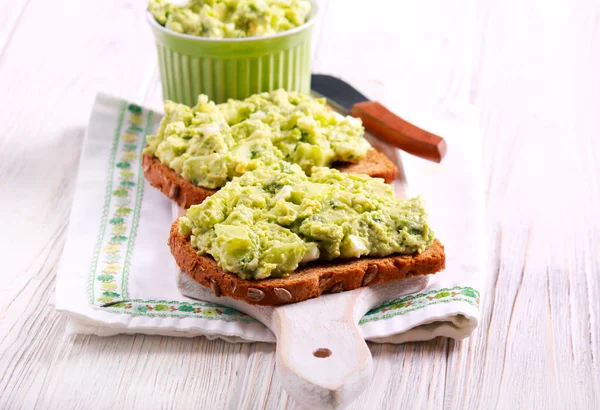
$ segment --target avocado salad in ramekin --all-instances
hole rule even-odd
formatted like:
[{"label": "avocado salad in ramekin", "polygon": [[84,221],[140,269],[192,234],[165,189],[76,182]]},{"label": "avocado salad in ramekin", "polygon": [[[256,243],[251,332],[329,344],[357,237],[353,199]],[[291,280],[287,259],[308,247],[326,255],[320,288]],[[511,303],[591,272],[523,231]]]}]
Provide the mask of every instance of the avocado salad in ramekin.
[{"label": "avocado salad in ramekin", "polygon": [[217,103],[225,102],[228,98],[243,99],[253,94],[281,89],[310,93],[311,71],[311,45],[313,28],[318,12],[317,2],[313,0],[192,0],[180,6],[166,0],[151,0],[148,7],[147,19],[155,38],[161,75],[163,94],[165,99],[193,106],[199,94],[204,94]]}]

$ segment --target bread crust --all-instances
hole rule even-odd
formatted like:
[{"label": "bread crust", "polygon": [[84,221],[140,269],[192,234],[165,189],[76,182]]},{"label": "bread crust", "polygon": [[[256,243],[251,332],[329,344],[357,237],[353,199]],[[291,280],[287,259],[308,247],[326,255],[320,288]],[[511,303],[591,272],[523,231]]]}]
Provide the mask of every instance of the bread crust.
[{"label": "bread crust", "polygon": [[[211,195],[217,192],[217,190],[200,187],[185,179],[154,156],[144,154],[142,160],[142,165],[145,177],[152,186],[158,189],[164,194],[174,201],[180,206],[186,209],[195,204],[199,204]],[[348,163],[337,163],[333,166],[343,172],[358,174],[365,174],[375,177],[379,177],[384,179],[388,184],[398,176],[398,168],[384,154],[372,148],[365,158],[356,164]]]},{"label": "bread crust", "polygon": [[199,204],[207,198],[217,192],[217,190],[199,187],[179,175],[173,170],[164,164],[156,157],[144,154],[142,160],[142,166],[146,180],[154,187],[158,189],[164,194],[174,201],[180,206],[186,209],[195,204]]},{"label": "bread crust", "polygon": [[397,178],[399,170],[391,160],[384,154],[374,148],[368,151],[366,157],[357,163],[347,163],[339,162],[332,165],[341,172],[353,174],[365,174],[375,178],[383,178],[388,185]]},{"label": "bread crust", "polygon": [[168,244],[179,268],[200,284],[212,290],[216,296],[226,296],[255,305],[266,305],[270,306],[297,302],[316,297],[322,294],[351,290],[364,286],[378,284],[410,277],[436,273],[445,268],[445,255],[443,246],[437,238],[423,253],[408,256],[398,255],[380,258],[372,258],[368,257],[350,260],[341,260],[330,262],[321,262],[302,267],[286,278],[270,278],[259,280],[243,280],[236,275],[222,270],[212,257],[200,255],[192,246],[190,240],[179,233],[178,219],[172,225]]}]

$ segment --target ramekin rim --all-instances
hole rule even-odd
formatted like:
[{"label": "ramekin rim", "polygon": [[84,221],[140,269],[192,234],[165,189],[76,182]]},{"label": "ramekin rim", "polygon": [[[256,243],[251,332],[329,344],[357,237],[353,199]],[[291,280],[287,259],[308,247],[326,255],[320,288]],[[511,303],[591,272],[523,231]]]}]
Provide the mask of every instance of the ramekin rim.
[{"label": "ramekin rim", "polygon": [[146,14],[149,24],[159,30],[169,35],[200,42],[221,43],[240,43],[267,40],[286,36],[294,34],[314,25],[320,10],[316,1],[317,0],[309,0],[312,8],[310,17],[305,23],[292,29],[265,36],[261,36],[237,38],[212,38],[180,33],[169,29],[159,23],[150,12],[150,11],[146,9]]}]

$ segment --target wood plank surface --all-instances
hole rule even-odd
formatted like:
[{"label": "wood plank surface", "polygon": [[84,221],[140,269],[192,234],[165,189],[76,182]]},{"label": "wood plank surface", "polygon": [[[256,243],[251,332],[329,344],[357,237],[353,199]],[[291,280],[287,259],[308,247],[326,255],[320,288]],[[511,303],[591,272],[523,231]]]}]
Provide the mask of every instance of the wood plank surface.
[{"label": "wood plank surface", "polygon": [[[315,38],[314,71],[339,75],[373,98],[383,99],[399,93],[425,110],[472,102],[478,108],[484,143],[489,259],[480,327],[471,338],[460,342],[444,339],[401,345],[371,345],[375,366],[375,380],[351,407],[355,409],[400,408],[431,409],[600,409],[600,114],[600,4],[596,2],[557,0],[386,1],[332,0],[320,2],[322,11]],[[96,91],[101,90],[160,109],[161,97],[155,48],[143,14],[145,0],[66,1],[21,0],[0,3],[0,148],[0,246],[3,263],[0,282],[0,408],[110,409],[114,408],[287,409],[302,408],[283,391],[275,373],[274,346],[152,336],[66,336],[66,319],[53,312],[55,270],[64,244],[83,134]]]}]

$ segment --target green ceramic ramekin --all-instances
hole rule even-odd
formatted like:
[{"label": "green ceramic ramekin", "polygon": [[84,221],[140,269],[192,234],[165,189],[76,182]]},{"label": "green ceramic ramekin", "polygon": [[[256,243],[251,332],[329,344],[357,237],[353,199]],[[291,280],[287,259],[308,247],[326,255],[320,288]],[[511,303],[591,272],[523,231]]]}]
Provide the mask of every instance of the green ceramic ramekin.
[{"label": "green ceramic ramekin", "polygon": [[283,88],[289,91],[309,92],[311,73],[311,38],[317,11],[317,3],[313,0],[311,16],[306,23],[296,28],[269,36],[232,39],[215,39],[182,34],[170,30],[160,25],[148,11],[147,17],[156,41],[161,75],[163,98],[188,105],[196,105],[198,94],[204,94],[217,103],[224,102],[229,98],[242,99],[256,93]]}]

